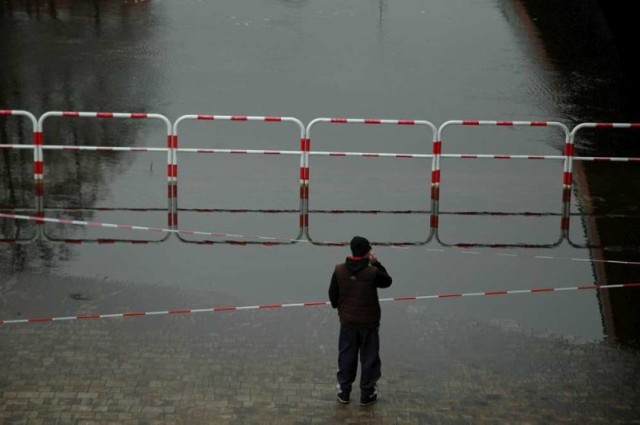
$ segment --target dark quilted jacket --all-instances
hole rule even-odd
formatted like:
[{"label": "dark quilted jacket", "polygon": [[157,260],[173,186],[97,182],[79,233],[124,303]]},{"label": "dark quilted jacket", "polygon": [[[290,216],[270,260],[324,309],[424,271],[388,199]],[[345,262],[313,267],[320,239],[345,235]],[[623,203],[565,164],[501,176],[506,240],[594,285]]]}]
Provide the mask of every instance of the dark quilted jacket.
[{"label": "dark quilted jacket", "polygon": [[384,267],[378,262],[374,265],[369,265],[368,258],[348,257],[345,262],[336,266],[333,273],[329,290],[329,297],[333,308],[337,308],[341,323],[344,325],[359,328],[373,328],[379,326],[381,315],[380,305],[378,299],[377,288],[386,288],[392,284],[392,279]]}]

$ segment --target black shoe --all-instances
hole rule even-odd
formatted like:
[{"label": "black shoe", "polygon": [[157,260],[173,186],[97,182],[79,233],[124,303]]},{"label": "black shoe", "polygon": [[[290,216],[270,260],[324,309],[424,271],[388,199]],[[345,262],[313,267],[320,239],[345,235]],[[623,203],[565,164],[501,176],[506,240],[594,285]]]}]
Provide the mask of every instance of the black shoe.
[{"label": "black shoe", "polygon": [[365,406],[371,405],[377,402],[377,392],[373,391],[375,392],[368,394],[362,394],[360,400],[360,405]]},{"label": "black shoe", "polygon": [[350,393],[342,391],[341,391],[337,393],[337,399],[340,403],[347,404],[350,402]]}]

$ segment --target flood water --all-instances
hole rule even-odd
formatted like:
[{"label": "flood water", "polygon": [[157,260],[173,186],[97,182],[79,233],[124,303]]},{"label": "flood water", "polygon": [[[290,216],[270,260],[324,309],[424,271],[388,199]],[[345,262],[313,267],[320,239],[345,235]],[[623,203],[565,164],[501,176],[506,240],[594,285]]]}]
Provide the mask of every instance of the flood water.
[{"label": "flood water", "polygon": [[[47,111],[99,111],[159,113],[174,121],[183,114],[291,116],[306,124],[317,117],[361,117],[428,120],[437,126],[452,119],[559,121],[571,128],[583,121],[620,122],[627,118],[614,50],[597,26],[584,29],[597,42],[585,43],[539,25],[546,20],[531,15],[526,2],[499,0],[433,2],[261,0],[214,2],[189,0],[93,2],[2,2],[0,8],[0,109],[24,109],[38,116]],[[623,283],[637,279],[637,266],[570,260],[594,258],[638,261],[637,241],[630,235],[637,226],[638,200],[633,194],[634,164],[576,164],[568,238],[561,234],[563,161],[443,159],[438,237],[429,239],[431,158],[411,159],[311,156],[309,235],[315,241],[341,242],[358,233],[382,244],[375,249],[396,282],[380,296],[399,296]],[[129,310],[199,307],[201,293],[245,304],[325,300],[332,266],[348,254],[346,247],[328,247],[305,242],[275,246],[194,243],[219,238],[101,229],[47,223],[38,230],[35,224],[2,219],[3,238],[35,241],[0,245],[0,318],[77,315],[79,308],[102,313]],[[205,154],[179,153],[179,229],[296,239],[299,231],[299,156]],[[44,216],[156,227],[167,227],[166,152],[103,152],[44,150]],[[596,291],[570,291],[553,294],[423,301],[432,314],[519,324],[524,328],[592,341],[630,342],[634,332],[611,328],[616,312]],[[151,120],[108,120],[56,117],[45,120],[45,145],[166,147],[165,124]],[[180,148],[299,150],[300,129],[289,123],[184,121],[180,129]],[[443,136],[443,153],[561,155],[565,136],[553,127],[450,127]],[[430,154],[433,135],[428,127],[317,124],[313,129],[311,150]],[[0,150],[0,208],[34,213],[32,151]],[[615,130],[605,135],[588,130],[576,142],[579,156],[632,156],[627,133]],[[1,144],[31,144],[31,123],[22,117],[0,117]],[[326,213],[330,210],[393,210],[413,213]],[[148,244],[94,242],[99,238],[147,240]],[[389,332],[403,327],[403,322],[384,323]],[[242,213],[210,210],[254,210]]]}]

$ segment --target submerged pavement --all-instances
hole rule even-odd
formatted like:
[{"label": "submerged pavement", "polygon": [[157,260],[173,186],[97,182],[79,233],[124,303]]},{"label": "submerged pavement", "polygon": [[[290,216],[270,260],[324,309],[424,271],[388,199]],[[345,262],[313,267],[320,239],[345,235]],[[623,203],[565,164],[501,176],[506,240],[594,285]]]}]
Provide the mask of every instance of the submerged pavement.
[{"label": "submerged pavement", "polygon": [[[358,389],[351,395],[357,402],[344,406],[335,401],[334,374],[336,369],[338,324],[335,312],[328,307],[230,312],[168,317],[151,317],[43,324],[5,325],[0,328],[0,423],[235,423],[370,423],[393,424],[451,423],[640,423],[640,352],[601,342],[580,340],[552,334],[534,334],[513,322],[474,320],[434,313],[429,307],[433,301],[384,304],[381,334],[383,373],[378,404],[370,407],[357,406]],[[202,305],[214,301],[204,293],[192,294]],[[215,295],[215,304],[237,301]]]}]

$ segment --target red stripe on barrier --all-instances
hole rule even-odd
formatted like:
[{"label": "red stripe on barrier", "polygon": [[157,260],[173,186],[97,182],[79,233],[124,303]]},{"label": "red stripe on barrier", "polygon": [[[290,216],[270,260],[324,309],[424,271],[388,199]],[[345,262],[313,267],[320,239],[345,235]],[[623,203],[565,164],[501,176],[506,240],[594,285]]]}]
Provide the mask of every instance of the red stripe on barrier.
[{"label": "red stripe on barrier", "polygon": [[146,314],[146,312],[127,312],[122,314],[123,317],[130,317],[141,316],[145,316]]},{"label": "red stripe on barrier", "polygon": [[394,156],[397,158],[413,158],[413,155],[407,154],[398,154]]},{"label": "red stripe on barrier", "polygon": [[230,153],[233,154],[245,154],[248,152],[245,150],[230,150]]},{"label": "red stripe on barrier", "polygon": [[484,292],[484,295],[492,296],[495,295],[506,295],[509,293],[505,290],[500,290],[502,291],[498,291]]},{"label": "red stripe on barrier", "polygon": [[332,152],[328,155],[331,156],[346,156],[346,153],[342,152]]},{"label": "red stripe on barrier", "polygon": [[556,289],[552,288],[534,288],[533,290],[532,288],[530,292],[535,293],[548,292],[552,292]]},{"label": "red stripe on barrier", "polygon": [[282,153],[279,151],[264,151],[263,153],[266,155],[279,155]]},{"label": "red stripe on barrier", "polygon": [[415,120],[398,120],[398,125],[415,125]]},{"label": "red stripe on barrier", "polygon": [[148,117],[148,114],[146,113],[131,113],[131,118],[136,119],[144,119]]},{"label": "red stripe on barrier", "polygon": [[232,116],[231,119],[233,121],[247,121],[248,119],[248,117],[246,116]]},{"label": "red stripe on barrier", "polygon": [[628,284],[623,284],[623,287],[640,287],[640,283],[626,283]]},{"label": "red stripe on barrier", "polygon": [[510,159],[513,158],[509,155],[494,155],[494,159]]},{"label": "red stripe on barrier", "polygon": [[433,214],[430,218],[430,224],[431,228],[437,228],[438,226],[439,219],[438,216],[434,215]]},{"label": "red stripe on barrier", "polygon": [[479,125],[479,121],[477,120],[463,120],[462,123],[462,125]]},{"label": "red stripe on barrier", "polygon": [[548,124],[548,122],[544,121],[532,121],[531,123],[530,121],[530,126],[547,126]]},{"label": "red stripe on barrier", "polygon": [[264,120],[268,122],[278,122],[282,121],[282,118],[280,117],[271,116],[269,117],[265,117],[265,119]]},{"label": "red stripe on barrier", "polygon": [[567,156],[573,156],[575,151],[573,143],[566,143],[564,149],[564,155]]},{"label": "red stripe on barrier", "polygon": [[67,117],[78,117],[80,116],[79,112],[66,111],[62,113],[62,116]]},{"label": "red stripe on barrier", "polygon": [[346,118],[331,118],[330,121],[332,123],[346,123],[348,122]]},{"label": "red stripe on barrier", "polygon": [[54,320],[51,318],[31,318],[26,320],[28,320],[28,322],[50,322]]},{"label": "red stripe on barrier", "polygon": [[63,239],[63,242],[69,244],[82,244],[83,242],[82,240],[76,239]]},{"label": "red stripe on barrier", "polygon": [[200,120],[214,120],[215,118],[215,116],[213,115],[197,115],[197,119]]},{"label": "red stripe on barrier", "polygon": [[440,170],[436,170],[432,171],[432,183],[439,183],[440,181]]},{"label": "red stripe on barrier", "polygon": [[568,186],[572,184],[572,172],[564,172],[563,175],[563,184]]},{"label": "red stripe on barrier", "polygon": [[584,285],[582,286],[578,286],[577,289],[580,290],[597,289],[600,287],[597,285]]},{"label": "red stripe on barrier", "polygon": [[98,244],[115,244],[116,241],[113,239],[98,239]]},{"label": "red stripe on barrier", "polygon": [[97,118],[113,118],[114,114],[111,112],[98,112],[96,115]]},{"label": "red stripe on barrier", "polygon": [[496,125],[501,126],[513,126],[513,121],[497,121]]},{"label": "red stripe on barrier", "polygon": [[84,315],[76,316],[76,319],[81,320],[88,320],[99,319],[102,317],[98,314],[93,314],[91,315]]},{"label": "red stripe on barrier", "polygon": [[415,300],[418,298],[414,296],[405,296],[403,297],[394,297],[393,300],[396,301],[402,301]]},{"label": "red stripe on barrier", "polygon": [[216,312],[221,311],[232,311],[237,310],[237,307],[214,307],[213,310],[214,311]]},{"label": "red stripe on barrier", "polygon": [[440,141],[435,141],[433,144],[433,154],[436,155],[440,155],[442,151],[442,142]]},{"label": "red stripe on barrier", "polygon": [[534,160],[542,160],[546,158],[544,156],[534,155],[530,155],[526,158]]},{"label": "red stripe on barrier", "polygon": [[362,156],[367,157],[380,157],[380,155],[379,154],[371,153],[367,153]]},{"label": "red stripe on barrier", "polygon": [[436,296],[439,298],[447,298],[458,297],[462,297],[462,294],[460,293],[454,293],[450,294],[444,294]]},{"label": "red stripe on barrier", "polygon": [[630,126],[632,128],[640,128],[640,123],[631,123]]},{"label": "red stripe on barrier", "polygon": [[34,174],[38,175],[42,175],[44,172],[44,166],[42,161],[34,161]]},{"label": "red stripe on barrier", "polygon": [[596,126],[596,128],[613,128],[613,123],[597,123]]},{"label": "red stripe on barrier", "polygon": [[35,196],[39,197],[43,196],[44,190],[43,184],[41,181],[37,181],[34,185],[34,190]]},{"label": "red stripe on barrier", "polygon": [[261,309],[270,309],[281,308],[282,306],[282,304],[267,304],[263,305],[259,305],[258,308]]},{"label": "red stripe on barrier", "polygon": [[477,159],[478,157],[478,155],[467,154],[463,154],[459,157],[462,159]]},{"label": "red stripe on barrier", "polygon": [[381,120],[379,119],[366,119],[364,120],[365,124],[381,124]]},{"label": "red stripe on barrier", "polygon": [[567,217],[563,217],[561,220],[561,230],[565,230],[569,229],[569,227],[570,219]]},{"label": "red stripe on barrier", "polygon": [[33,137],[35,146],[36,145],[42,145],[43,143],[43,133],[41,132],[34,132],[34,137]]},{"label": "red stripe on barrier", "polygon": [[434,200],[439,200],[439,187],[432,186],[431,189],[431,199]]},{"label": "red stripe on barrier", "polygon": [[301,167],[300,170],[300,179],[303,180],[309,180],[310,175],[309,168],[307,167]]},{"label": "red stripe on barrier", "polygon": [[7,115],[12,115],[12,110],[0,110],[0,115],[9,116]]},{"label": "red stripe on barrier", "polygon": [[169,310],[169,314],[188,314],[192,312],[192,310],[190,309],[176,309],[174,310]]},{"label": "red stripe on barrier", "polygon": [[327,302],[324,302],[321,301],[317,302],[306,302],[302,305],[307,306],[320,306],[327,305]]}]

